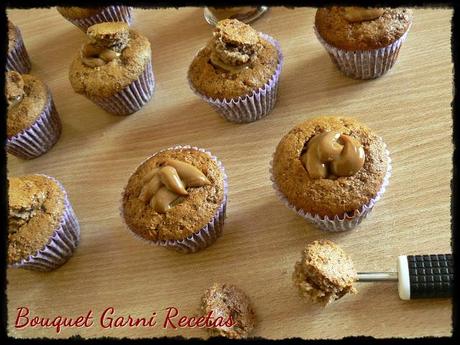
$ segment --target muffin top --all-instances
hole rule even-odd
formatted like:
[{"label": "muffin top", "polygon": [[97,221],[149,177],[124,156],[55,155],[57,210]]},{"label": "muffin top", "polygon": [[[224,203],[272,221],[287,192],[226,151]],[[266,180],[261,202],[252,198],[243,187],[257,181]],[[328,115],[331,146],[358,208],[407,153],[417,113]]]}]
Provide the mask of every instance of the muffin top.
[{"label": "muffin top", "polygon": [[93,25],[87,29],[88,41],[82,46],[81,50],[71,64],[69,75],[70,81],[75,92],[97,97],[109,97],[118,92],[139,78],[144,71],[151,58],[151,51],[148,39],[134,30],[130,30],[128,25],[123,22],[106,22]]},{"label": "muffin top", "polygon": [[298,287],[302,295],[309,298],[314,301],[326,305],[342,297],[348,293],[356,293],[353,283],[358,278],[351,258],[338,246],[334,242],[327,240],[318,240],[307,244],[306,248],[302,252],[301,260],[296,263],[293,275],[294,284]]},{"label": "muffin top", "polygon": [[224,200],[224,174],[209,154],[190,148],[182,148],[178,149],[169,149],[158,153],[144,161],[131,176],[123,193],[122,210],[126,224],[134,233],[147,240],[180,240],[186,238],[199,231],[211,221]]},{"label": "muffin top", "polygon": [[225,321],[231,316],[235,324],[230,327],[225,326],[213,328],[207,328],[212,336],[221,336],[234,339],[240,339],[248,337],[255,326],[256,320],[256,316],[248,296],[240,289],[234,285],[230,284],[214,283],[211,287],[206,290],[201,301],[201,309],[204,315],[210,314],[211,310],[213,314],[212,318],[222,317]]},{"label": "muffin top", "polygon": [[64,211],[65,203],[65,194],[56,181],[49,177],[41,175],[25,175],[27,176],[9,177],[9,194],[8,235],[8,263],[13,264],[34,254],[45,246],[48,242],[54,231],[58,228]]},{"label": "muffin top", "polygon": [[17,43],[19,38],[19,34],[18,29],[9,19],[8,22],[8,51],[10,51],[15,47]]},{"label": "muffin top", "polygon": [[8,105],[7,116],[7,136],[12,137],[29,127],[33,124],[43,111],[48,101],[49,93],[47,86],[36,77],[28,74],[22,75],[15,71],[10,71],[6,73],[6,79],[5,91]]},{"label": "muffin top", "polygon": [[247,95],[265,85],[275,73],[279,59],[278,52],[275,46],[260,36],[260,34],[249,26],[235,19],[226,19],[217,23],[212,38],[205,47],[199,51],[193,60],[189,69],[188,74],[191,83],[198,92],[214,99],[229,99]]},{"label": "muffin top", "polygon": [[86,8],[78,7],[63,7],[57,6],[56,8],[60,14],[66,18],[73,19],[78,19],[87,18],[92,16],[100,12],[105,8],[103,7]]},{"label": "muffin top", "polygon": [[330,7],[326,8],[319,8],[316,13],[315,20],[315,26],[322,38],[328,43],[335,47],[346,50],[371,50],[381,48],[393,43],[402,36],[408,30],[412,20],[412,11],[407,9],[347,7]]},{"label": "muffin top", "polygon": [[[386,154],[386,147],[382,139],[365,126],[354,119],[343,117],[318,117],[298,125],[282,138],[276,149],[273,159],[272,173],[277,186],[292,205],[314,215],[327,216],[332,218],[336,215],[342,215],[360,208],[376,196],[382,185],[388,166],[388,158]],[[317,143],[312,142],[312,138],[320,138],[325,132],[331,132],[335,135],[324,142],[320,153],[330,155],[337,163],[338,175],[334,174],[332,161],[325,159],[321,160],[319,156],[314,156],[313,169],[307,170],[311,167],[306,164],[311,151],[318,150]],[[326,168],[326,172],[322,176],[320,168],[323,164]],[[340,149],[338,153],[330,151],[338,145]],[[364,157],[360,156],[363,152]]]}]

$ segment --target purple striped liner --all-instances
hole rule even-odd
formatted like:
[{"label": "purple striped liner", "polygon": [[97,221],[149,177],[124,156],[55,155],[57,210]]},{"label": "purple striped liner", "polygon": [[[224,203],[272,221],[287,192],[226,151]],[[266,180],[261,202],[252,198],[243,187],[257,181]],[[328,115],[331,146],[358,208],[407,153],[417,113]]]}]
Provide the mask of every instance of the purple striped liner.
[{"label": "purple striped liner", "polygon": [[109,97],[102,97],[86,96],[106,111],[115,115],[121,115],[123,116],[132,114],[142,108],[151,98],[154,92],[155,86],[155,80],[151,61],[149,61],[144,70],[137,80],[133,81],[130,85],[126,86],[124,89]]},{"label": "purple striped liner", "polygon": [[133,20],[132,15],[132,7],[122,6],[109,6],[102,9],[102,11],[90,17],[77,19],[73,19],[65,17],[65,19],[72,23],[86,33],[88,27],[92,26],[92,25],[104,22],[125,22],[129,25],[131,25]]},{"label": "purple striped liner", "polygon": [[367,204],[363,205],[360,209],[354,210],[352,215],[348,213],[341,215],[335,215],[332,219],[327,216],[323,217],[306,212],[302,209],[298,208],[289,202],[277,185],[273,176],[273,171],[272,169],[273,159],[270,163],[270,176],[272,183],[272,185],[277,195],[284,205],[292,210],[312,224],[322,230],[333,232],[339,232],[351,230],[357,227],[370,213],[377,202],[383,195],[388,185],[392,170],[391,159],[389,155],[389,151],[385,148],[385,153],[388,159],[387,170],[380,189],[377,193],[375,197],[371,199]]},{"label": "purple striped liner", "polygon": [[205,95],[200,93],[193,85],[188,77],[189,85],[193,92],[209,104],[225,119],[231,122],[240,123],[247,123],[256,121],[265,117],[271,112],[275,105],[277,98],[279,79],[284,59],[279,42],[270,36],[259,32],[260,36],[275,46],[278,52],[278,64],[274,73],[267,83],[262,87],[252,92],[251,94],[231,99],[214,99]]},{"label": "purple striped liner", "polygon": [[13,70],[18,72],[22,74],[27,74],[31,68],[31,64],[29,56],[25,47],[21,33],[18,27],[14,26],[16,30],[16,38],[17,36],[16,45],[12,49],[8,51],[6,66],[6,70],[9,71]]},{"label": "purple striped liner", "polygon": [[[162,150],[144,160],[138,167],[142,165],[146,161],[159,153],[170,150],[193,149],[208,154],[216,163],[223,174],[224,178],[224,197],[222,203],[208,224],[192,235],[182,240],[163,240],[151,241],[144,238],[132,231],[130,233],[144,242],[155,246],[159,246],[174,250],[183,253],[194,253],[206,248],[212,244],[223,234],[224,222],[226,214],[228,187],[227,176],[223,164],[214,156],[208,151],[200,148],[187,145],[184,146],[178,145],[173,147]],[[120,211],[121,216],[124,221],[124,213],[122,205]],[[124,190],[121,197],[123,201]],[[129,226],[124,222],[128,230]]]},{"label": "purple striped liner", "polygon": [[8,266],[15,268],[21,268],[40,271],[51,271],[63,265],[73,254],[79,243],[80,237],[80,228],[78,220],[71,205],[66,192],[61,183],[52,177],[40,174],[54,181],[64,193],[64,208],[60,223],[45,246],[34,254],[20,261]]},{"label": "purple striped liner", "polygon": [[14,136],[7,139],[7,151],[12,154],[20,158],[27,159],[35,158],[45,153],[51,149],[58,140],[61,134],[62,128],[61,121],[50,92],[48,91],[48,100],[41,114],[32,125]]},{"label": "purple striped liner", "polygon": [[325,48],[334,64],[347,76],[356,79],[372,79],[380,77],[389,71],[395,63],[399,54],[399,51],[402,44],[406,39],[410,28],[410,25],[408,29],[398,40],[385,47],[373,50],[359,51],[348,51],[334,47],[326,42],[320,35],[315,26],[314,31],[319,41]]}]

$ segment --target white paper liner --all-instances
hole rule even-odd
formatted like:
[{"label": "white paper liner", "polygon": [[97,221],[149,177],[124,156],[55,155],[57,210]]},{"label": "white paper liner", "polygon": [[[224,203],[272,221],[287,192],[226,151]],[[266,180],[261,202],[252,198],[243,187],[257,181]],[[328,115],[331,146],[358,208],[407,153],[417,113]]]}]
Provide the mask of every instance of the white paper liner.
[{"label": "white paper liner", "polygon": [[59,139],[62,129],[61,121],[50,92],[48,90],[48,100],[43,111],[33,124],[19,133],[12,137],[7,139],[7,151],[12,154],[20,158],[27,159],[35,158],[49,151]]},{"label": "white paper liner", "polygon": [[9,71],[14,70],[22,74],[26,74],[30,71],[31,67],[31,63],[26,49],[24,45],[23,39],[19,28],[15,25],[17,39],[15,47],[14,47],[8,52],[6,66],[6,70]]},{"label": "white paper liner", "polygon": [[256,121],[268,115],[274,107],[277,99],[277,94],[280,75],[284,59],[279,42],[270,36],[262,33],[259,35],[276,47],[278,54],[278,63],[274,74],[264,86],[254,91],[248,95],[231,99],[214,99],[205,95],[200,93],[193,85],[188,77],[189,85],[193,92],[209,104],[226,120],[237,123],[247,123]]},{"label": "white paper liner", "polygon": [[51,271],[63,265],[73,254],[79,243],[80,235],[80,228],[79,223],[64,188],[61,183],[52,177],[45,175],[41,175],[53,180],[53,181],[58,184],[64,195],[64,209],[60,223],[45,246],[34,254],[16,263],[10,265],[10,267],[27,269],[41,271]]},{"label": "white paper liner", "polygon": [[314,31],[318,39],[329,54],[331,59],[346,76],[356,79],[372,79],[380,77],[389,71],[393,66],[396,61],[399,54],[400,47],[407,37],[410,27],[410,25],[406,32],[397,40],[388,46],[378,49],[362,51],[348,51],[334,47],[325,41],[320,35],[315,26]]},{"label": "white paper liner", "polygon": [[131,26],[132,22],[132,7],[122,6],[109,6],[104,8],[101,12],[94,15],[90,17],[85,18],[75,19],[64,17],[71,23],[78,27],[86,33],[88,27],[92,26],[92,25],[104,22],[124,22]]},{"label": "white paper liner", "polygon": [[[194,253],[206,248],[212,244],[222,235],[226,213],[228,187],[227,176],[223,164],[209,151],[196,147],[188,145],[178,145],[162,150],[147,158],[140,164],[137,166],[141,166],[146,161],[160,153],[168,150],[191,149],[199,151],[207,154],[216,162],[223,175],[224,181],[224,197],[222,203],[208,224],[192,235],[182,240],[163,240],[151,241],[144,238],[128,228],[130,227],[126,224],[123,210],[123,206],[120,207],[120,213],[125,225],[133,236],[145,242],[156,246],[160,246],[183,253]],[[124,192],[123,190],[121,205],[123,204],[123,198]]]},{"label": "white paper liner", "polygon": [[377,202],[383,195],[389,183],[389,179],[392,171],[391,160],[388,150],[385,147],[385,153],[388,160],[387,170],[380,189],[374,198],[370,199],[370,201],[359,209],[354,211],[352,216],[349,212],[342,215],[337,215],[332,219],[327,216],[323,217],[306,212],[290,203],[278,187],[273,176],[272,163],[273,165],[273,158],[270,164],[270,178],[272,182],[272,185],[277,195],[284,205],[292,210],[312,224],[319,228],[319,229],[334,232],[338,232],[351,230],[355,228],[368,216]]},{"label": "white paper liner", "polygon": [[138,79],[134,81],[122,90],[109,97],[102,97],[86,96],[106,111],[115,115],[121,115],[123,116],[132,114],[142,108],[151,98],[154,92],[155,86],[155,80],[151,60],[146,66],[143,72]]}]

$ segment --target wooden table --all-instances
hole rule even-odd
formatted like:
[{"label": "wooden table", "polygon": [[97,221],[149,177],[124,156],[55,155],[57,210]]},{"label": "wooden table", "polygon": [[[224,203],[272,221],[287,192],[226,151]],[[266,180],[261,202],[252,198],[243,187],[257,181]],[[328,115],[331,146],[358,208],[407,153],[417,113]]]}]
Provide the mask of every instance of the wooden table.
[{"label": "wooden table", "polygon": [[[68,66],[85,38],[83,33],[62,18],[55,9],[8,10],[9,18],[21,28],[33,65],[32,73],[43,79],[50,87],[63,122],[62,138],[52,150],[40,158],[25,162],[9,155],[9,175],[43,173],[56,177],[64,184],[81,224],[81,242],[73,258],[59,270],[45,274],[22,270],[8,270],[8,310],[10,335],[17,337],[67,337],[77,334],[87,337],[112,336],[144,337],[167,336],[206,337],[204,329],[163,329],[162,324],[167,306],[177,306],[182,316],[196,313],[202,291],[215,281],[231,282],[245,290],[253,301],[260,321],[253,335],[269,338],[339,338],[352,335],[366,335],[378,337],[410,337],[451,335],[451,300],[400,301],[395,284],[359,284],[359,295],[346,297],[325,309],[303,302],[291,282],[293,267],[307,241],[328,238],[338,243],[352,256],[358,271],[394,271],[398,254],[450,253],[450,188],[452,156],[451,130],[452,70],[450,39],[451,9],[417,9],[411,31],[401,51],[398,63],[388,75],[374,81],[356,81],[345,77],[336,69],[315,37],[312,28],[315,10],[311,8],[273,8],[253,25],[257,30],[271,34],[280,41],[285,57],[277,107],[266,119],[250,124],[238,125],[226,122],[192,93],[184,77],[194,54],[210,37],[211,27],[205,22],[200,8],[136,10],[134,27],[146,35],[151,43],[157,85],[153,100],[140,111],[129,117],[112,116],[73,91],[68,80]],[[370,217],[357,229],[348,233],[332,234],[315,229],[280,203],[271,187],[268,168],[272,153],[282,136],[298,122],[323,114],[354,116],[379,133],[388,145],[393,159],[393,175],[386,193]],[[125,229],[119,215],[120,194],[130,174],[143,159],[158,150],[176,144],[190,144],[209,149],[223,161],[229,177],[229,205],[224,235],[212,246],[197,254],[185,255],[147,245],[136,239]],[[13,327],[20,306],[28,306],[33,316],[53,317],[57,315],[73,317],[93,311],[95,319],[93,327],[65,329],[58,335],[54,329],[30,328],[19,330]],[[97,321],[103,310],[112,305],[117,316],[150,317],[154,311],[158,316],[158,325],[150,328],[125,328],[103,329]]]}]

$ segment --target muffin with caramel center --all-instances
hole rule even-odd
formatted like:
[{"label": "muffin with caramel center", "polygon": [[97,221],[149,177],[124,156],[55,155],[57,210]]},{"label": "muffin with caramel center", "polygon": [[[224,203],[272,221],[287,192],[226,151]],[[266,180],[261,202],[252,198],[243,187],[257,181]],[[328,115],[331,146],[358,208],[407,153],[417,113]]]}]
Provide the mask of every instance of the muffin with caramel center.
[{"label": "muffin with caramel center", "polygon": [[224,174],[216,162],[209,154],[190,148],[183,148],[179,149],[170,149],[159,152],[142,163],[131,176],[123,193],[122,206],[122,213],[128,228],[142,238],[150,241],[165,240],[181,240],[197,233],[210,222],[218,211],[225,199],[224,182]]}]

